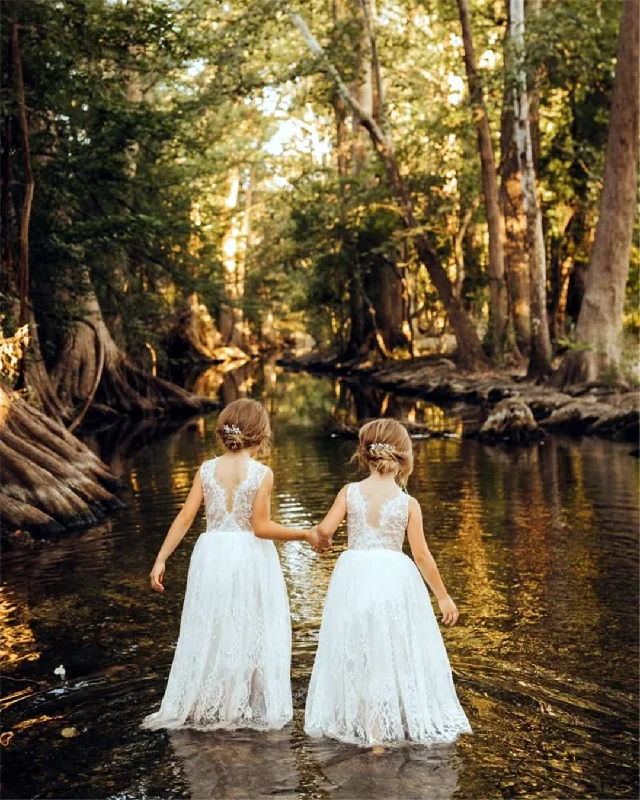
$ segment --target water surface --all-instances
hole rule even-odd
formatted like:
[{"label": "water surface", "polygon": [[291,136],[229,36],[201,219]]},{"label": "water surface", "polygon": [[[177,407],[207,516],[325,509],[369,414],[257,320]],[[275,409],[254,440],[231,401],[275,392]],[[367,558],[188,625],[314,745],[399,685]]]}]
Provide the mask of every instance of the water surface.
[{"label": "water surface", "polygon": [[[74,798],[394,798],[581,797],[637,797],[638,671],[638,464],[626,447],[603,441],[553,439],[532,448],[507,451],[452,437],[416,441],[416,470],[409,488],[423,505],[427,539],[462,615],[457,627],[443,632],[461,699],[475,732],[449,747],[392,749],[380,756],[349,746],[307,740],[302,731],[302,714],[327,584],[345,537],[338,534],[333,555],[323,560],[300,542],[278,547],[290,594],[293,623],[294,724],[273,734],[142,731],[139,721],[160,703],[175,644],[190,552],[203,524],[201,516],[168,564],[164,596],[147,589],[147,574],[168,526],[186,496],[199,463],[215,453],[214,417],[194,421],[159,440],[151,430],[110,429],[89,439],[126,481],[126,508],[106,524],[77,536],[11,550],[4,555],[0,603],[4,671],[3,796]],[[276,445],[267,460],[275,471],[278,516],[292,526],[317,522],[343,484],[357,475],[349,462],[354,442],[331,436],[330,418],[346,421],[383,412],[460,434],[460,409],[449,410],[304,375],[286,375],[266,365],[229,374],[209,373],[199,387],[228,401],[247,394],[262,398],[273,415]],[[63,664],[65,680],[53,674]]]}]

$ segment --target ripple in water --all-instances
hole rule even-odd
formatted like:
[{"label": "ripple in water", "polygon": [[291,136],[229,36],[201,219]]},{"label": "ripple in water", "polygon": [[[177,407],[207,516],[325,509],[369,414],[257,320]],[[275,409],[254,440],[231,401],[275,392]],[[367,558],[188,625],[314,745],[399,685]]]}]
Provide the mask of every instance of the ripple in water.
[{"label": "ripple in water", "polygon": [[[187,495],[197,465],[214,452],[214,418],[191,422],[168,438],[149,442],[149,431],[113,430],[95,436],[92,443],[128,483],[127,506],[115,519],[81,535],[5,554],[0,592],[1,639],[4,668],[3,797],[194,798],[394,798],[579,797],[637,797],[638,673],[638,462],[622,447],[608,442],[553,439],[541,446],[509,452],[458,439],[416,440],[416,470],[408,488],[423,505],[427,538],[462,615],[457,628],[444,631],[460,697],[476,732],[452,746],[433,748],[394,747],[381,756],[345,745],[308,741],[302,731],[303,709],[326,589],[344,538],[338,534],[333,555],[323,560],[300,542],[279,547],[290,595],[294,632],[293,674],[295,721],[284,731],[272,734],[174,732],[169,735],[139,730],[140,719],[160,702],[175,644],[190,552],[203,524],[201,517],[169,563],[164,596],[147,590],[147,573],[168,525]],[[227,402],[247,392],[264,399],[274,419],[275,447],[267,459],[276,474],[276,506],[283,522],[305,526],[319,519],[343,484],[357,476],[349,461],[354,443],[330,436],[330,417],[346,422],[384,412],[460,433],[461,419],[425,403],[302,375],[287,375],[265,366],[207,380]],[[64,682],[52,672],[62,663],[67,671]]]}]

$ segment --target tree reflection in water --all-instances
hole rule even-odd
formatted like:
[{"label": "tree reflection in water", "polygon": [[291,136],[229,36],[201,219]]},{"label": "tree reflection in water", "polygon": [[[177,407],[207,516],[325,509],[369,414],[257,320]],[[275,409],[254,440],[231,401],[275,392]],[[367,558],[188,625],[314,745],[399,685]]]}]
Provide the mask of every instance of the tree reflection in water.
[{"label": "tree reflection in water", "polygon": [[171,745],[182,763],[192,798],[269,798],[275,796],[292,800],[299,797],[301,792],[312,797],[358,800],[378,800],[424,798],[431,800],[450,800],[458,789],[458,775],[455,766],[455,748],[450,745],[426,748],[404,746],[387,749],[381,756],[368,750],[329,741],[314,741],[305,738],[301,731],[302,719],[298,712],[296,722],[283,730],[270,732],[232,731],[201,732],[195,731],[174,731],[170,733]]},{"label": "tree reflection in water", "polygon": [[[294,724],[280,734],[153,733],[139,729],[140,719],[160,702],[174,650],[191,550],[205,523],[201,515],[169,564],[165,593],[160,597],[148,591],[147,572],[169,524],[185,498],[199,464],[216,453],[214,415],[191,421],[167,438],[153,439],[149,426],[96,433],[92,445],[116,465],[127,486],[125,508],[101,527],[29,548],[15,548],[3,555],[1,605],[4,672],[3,795],[19,797],[173,798],[198,797],[406,798],[565,797],[636,797],[638,793],[638,463],[623,447],[607,441],[550,438],[545,444],[514,450],[484,447],[473,441],[441,438],[415,442],[415,471],[408,489],[423,505],[426,537],[462,613],[459,625],[443,631],[460,697],[475,732],[449,748],[387,750],[382,756],[330,742],[311,742],[302,733],[302,716],[327,586],[337,557],[346,544],[344,530],[337,533],[333,552],[324,560],[299,541],[278,546],[292,611]],[[207,378],[222,403],[248,392],[264,401],[272,414],[276,443],[266,459],[275,472],[275,510],[282,522],[303,527],[319,519],[343,484],[359,476],[350,459],[355,443],[331,435],[332,419],[356,423],[357,416],[391,412],[409,421],[453,424],[450,413],[413,399],[360,391],[334,379],[284,374],[272,365],[247,364],[237,372]],[[64,683],[53,671],[62,663],[67,671]],[[79,734],[67,740],[60,732],[72,726]]]}]

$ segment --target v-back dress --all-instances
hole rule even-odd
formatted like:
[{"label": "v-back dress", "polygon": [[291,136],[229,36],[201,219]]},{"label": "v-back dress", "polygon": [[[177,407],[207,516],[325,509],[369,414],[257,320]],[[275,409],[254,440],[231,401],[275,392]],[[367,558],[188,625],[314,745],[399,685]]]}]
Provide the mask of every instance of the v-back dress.
[{"label": "v-back dress", "polygon": [[144,719],[143,726],[149,728],[240,728],[277,729],[289,722],[293,716],[290,677],[291,647],[291,627],[288,597],[277,551],[272,541],[256,538],[251,526],[252,508],[256,493],[268,469],[252,459],[248,459],[246,478],[234,489],[232,508],[228,511],[226,490],[216,481],[217,458],[204,463],[200,469],[206,512],[207,530],[200,535],[192,552],[178,642],[160,710]]},{"label": "v-back dress", "polygon": [[306,703],[305,732],[312,737],[326,736],[345,742],[367,746],[407,740],[424,744],[453,741],[462,733],[472,731],[457,697],[446,650],[423,578],[413,561],[402,552],[409,512],[409,496],[402,491],[382,504],[378,527],[368,523],[367,502],[358,483],[347,487],[348,549],[340,555],[331,578],[324,609],[318,647]]}]

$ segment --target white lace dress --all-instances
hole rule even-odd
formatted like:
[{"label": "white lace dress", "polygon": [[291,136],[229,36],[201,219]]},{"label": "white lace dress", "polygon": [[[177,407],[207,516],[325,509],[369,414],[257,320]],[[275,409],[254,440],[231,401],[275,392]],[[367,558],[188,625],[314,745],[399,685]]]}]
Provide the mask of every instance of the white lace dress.
[{"label": "white lace dress", "polygon": [[192,553],[178,641],[164,697],[159,711],[145,718],[143,728],[242,728],[275,729],[283,727],[293,716],[290,679],[291,627],[288,598],[278,555],[273,541],[256,538],[251,527],[252,504],[268,468],[252,459],[248,461],[246,479],[234,490],[232,510],[228,513],[226,491],[215,481],[216,459],[204,463],[200,469],[206,511],[207,529],[198,539]]},{"label": "white lace dress", "polygon": [[312,737],[326,736],[362,746],[408,740],[424,744],[450,742],[471,729],[455,691],[449,661],[427,589],[415,563],[401,551],[408,520],[409,496],[402,492],[382,505],[377,529],[367,523],[367,504],[358,484],[349,484],[347,491],[348,548],[338,559],[328,589],[317,650],[306,705],[305,732]]}]

